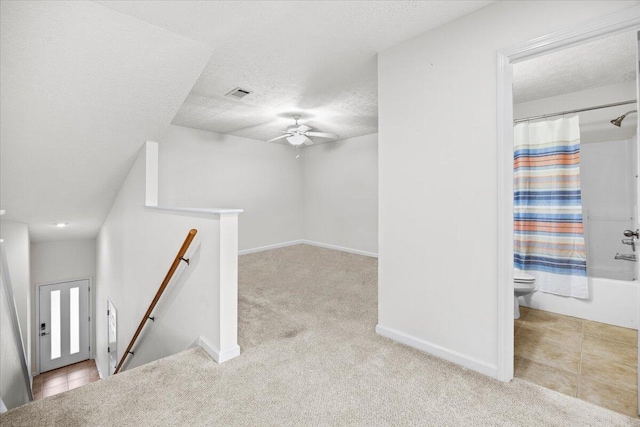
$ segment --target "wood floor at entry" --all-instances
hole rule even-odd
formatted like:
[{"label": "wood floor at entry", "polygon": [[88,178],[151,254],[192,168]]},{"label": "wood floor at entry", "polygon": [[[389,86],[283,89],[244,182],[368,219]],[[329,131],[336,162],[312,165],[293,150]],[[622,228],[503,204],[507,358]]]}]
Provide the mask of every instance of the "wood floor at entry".
[{"label": "wood floor at entry", "polygon": [[33,381],[33,391],[35,400],[55,395],[99,380],[99,374],[94,360],[88,360],[72,365],[47,372],[36,376]]},{"label": "wood floor at entry", "polygon": [[53,370],[89,359],[90,355],[90,302],[89,294],[90,290],[89,279],[82,279],[38,286],[38,312],[37,332],[39,343],[39,369],[41,373]]}]

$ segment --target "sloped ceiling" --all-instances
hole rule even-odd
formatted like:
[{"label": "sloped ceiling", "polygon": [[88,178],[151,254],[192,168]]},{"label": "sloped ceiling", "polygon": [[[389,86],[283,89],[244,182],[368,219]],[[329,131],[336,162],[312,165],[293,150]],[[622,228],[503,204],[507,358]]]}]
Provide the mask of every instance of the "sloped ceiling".
[{"label": "sloped ceiling", "polygon": [[[208,65],[173,121],[178,125],[261,140],[267,140],[279,135],[286,126],[293,124],[292,114],[301,113],[301,122],[321,131],[335,133],[343,138],[377,133],[377,53],[398,43],[486,6],[490,1],[225,1],[199,2],[163,1],[106,1],[101,4],[201,42],[211,47],[214,52]],[[253,92],[241,100],[225,97],[226,93],[239,86]]]},{"label": "sloped ceiling", "polygon": [[[1,6],[0,83],[0,208],[7,212],[3,219],[28,223],[32,241],[59,240],[94,237],[106,216],[138,150],[146,140],[158,139],[174,117],[207,63],[212,50],[200,43],[96,4],[87,2],[3,2]],[[54,227],[57,221],[69,223],[68,227],[61,229]]]},{"label": "sloped ceiling", "polygon": [[[327,1],[237,1],[17,2],[1,2],[0,89],[0,208],[8,211],[3,219],[28,223],[33,241],[76,239],[95,236],[107,214],[140,146],[147,140],[158,140],[170,123],[263,140],[270,139],[291,123],[290,114],[303,113],[302,121],[319,130],[339,134],[342,138],[377,132],[377,52],[485,6],[492,1],[369,2]],[[238,102],[223,95],[238,85],[254,92]],[[68,228],[56,229],[55,222],[68,222]]]},{"label": "sloped ceiling", "polygon": [[[2,218],[28,223],[33,241],[75,239],[95,236],[143,141],[159,139],[169,123],[262,140],[276,136],[290,123],[292,113],[302,113],[303,122],[321,131],[337,133],[344,138],[377,132],[377,53],[400,42],[486,6],[491,1],[369,2],[281,1],[257,2],[235,1],[209,2],[174,1],[58,2],[1,1],[0,16],[0,208],[8,212]],[[516,103],[633,79],[635,42],[627,35],[608,40],[519,64],[514,77]],[[253,92],[241,101],[223,96],[237,85]],[[55,222],[67,222],[70,226],[57,230]]]}]

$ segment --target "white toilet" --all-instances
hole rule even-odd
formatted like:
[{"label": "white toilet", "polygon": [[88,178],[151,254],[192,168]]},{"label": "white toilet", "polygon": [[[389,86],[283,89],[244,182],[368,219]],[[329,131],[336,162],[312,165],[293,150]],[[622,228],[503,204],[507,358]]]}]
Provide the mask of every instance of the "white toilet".
[{"label": "white toilet", "polygon": [[532,293],[535,289],[535,277],[521,270],[514,268],[514,318],[519,320],[520,316],[518,297],[526,295]]}]

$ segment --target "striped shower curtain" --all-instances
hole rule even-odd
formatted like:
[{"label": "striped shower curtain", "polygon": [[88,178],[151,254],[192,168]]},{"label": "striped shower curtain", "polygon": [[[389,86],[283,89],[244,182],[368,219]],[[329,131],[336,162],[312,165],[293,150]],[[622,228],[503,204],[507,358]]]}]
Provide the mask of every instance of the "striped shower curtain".
[{"label": "striped shower curtain", "polygon": [[584,238],[580,183],[580,145],[579,116],[531,123],[520,123],[515,126],[514,181],[514,266],[536,277],[536,290],[555,294],[580,298],[588,298],[585,243]]}]

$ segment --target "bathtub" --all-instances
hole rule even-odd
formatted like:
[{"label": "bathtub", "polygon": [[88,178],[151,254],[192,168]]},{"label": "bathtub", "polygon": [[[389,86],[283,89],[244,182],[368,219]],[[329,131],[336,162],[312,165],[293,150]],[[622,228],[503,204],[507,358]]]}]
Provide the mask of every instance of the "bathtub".
[{"label": "bathtub", "polygon": [[580,318],[638,330],[640,302],[640,287],[637,281],[628,281],[600,278],[588,277],[590,299],[586,300],[560,296],[536,291],[532,294],[519,298],[521,305],[528,307]]}]

